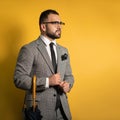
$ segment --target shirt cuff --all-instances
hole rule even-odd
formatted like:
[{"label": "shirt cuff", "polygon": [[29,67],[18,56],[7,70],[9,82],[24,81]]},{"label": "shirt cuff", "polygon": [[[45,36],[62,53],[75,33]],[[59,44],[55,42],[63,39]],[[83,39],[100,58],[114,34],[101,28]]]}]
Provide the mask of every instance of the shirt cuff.
[{"label": "shirt cuff", "polygon": [[46,81],[45,88],[49,88],[49,78],[46,78]]}]

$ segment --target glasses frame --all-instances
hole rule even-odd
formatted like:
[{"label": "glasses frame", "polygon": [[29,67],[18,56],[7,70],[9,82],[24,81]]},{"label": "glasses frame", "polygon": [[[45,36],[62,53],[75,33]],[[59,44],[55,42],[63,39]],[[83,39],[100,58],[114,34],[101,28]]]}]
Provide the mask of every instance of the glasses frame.
[{"label": "glasses frame", "polygon": [[62,22],[56,21],[53,21],[49,22],[43,22],[43,24],[47,24],[60,25],[65,25],[65,23],[61,21]]}]

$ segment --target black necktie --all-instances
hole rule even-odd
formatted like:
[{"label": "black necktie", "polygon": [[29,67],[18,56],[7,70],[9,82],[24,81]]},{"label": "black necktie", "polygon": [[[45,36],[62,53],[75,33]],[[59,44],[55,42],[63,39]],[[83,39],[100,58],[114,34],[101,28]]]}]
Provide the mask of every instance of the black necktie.
[{"label": "black necktie", "polygon": [[54,44],[52,41],[50,44],[51,55],[53,68],[54,68],[54,72],[57,73],[57,66],[55,54],[53,46]]},{"label": "black necktie", "polygon": [[[52,61],[53,69],[54,67],[54,72],[57,73],[57,66],[55,54],[53,46],[54,44],[52,41],[50,44],[50,48]],[[57,92],[57,97],[56,95],[57,99],[56,104],[56,109],[58,109],[59,108],[61,103],[60,102],[60,94],[59,96],[60,91],[59,86],[54,86],[54,88],[55,88]]]}]

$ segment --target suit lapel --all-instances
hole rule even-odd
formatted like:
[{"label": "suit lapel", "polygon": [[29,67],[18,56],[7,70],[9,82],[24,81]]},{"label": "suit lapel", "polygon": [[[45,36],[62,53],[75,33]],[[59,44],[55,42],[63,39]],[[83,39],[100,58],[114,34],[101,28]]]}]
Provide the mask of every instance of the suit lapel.
[{"label": "suit lapel", "polygon": [[54,72],[53,68],[52,63],[49,56],[47,51],[45,47],[45,43],[40,39],[37,40],[38,48],[38,49],[46,62],[50,69],[53,74]]},{"label": "suit lapel", "polygon": [[59,45],[58,44],[56,48],[57,50],[57,72],[60,72],[62,70],[61,67],[62,63],[61,58],[61,50]]}]

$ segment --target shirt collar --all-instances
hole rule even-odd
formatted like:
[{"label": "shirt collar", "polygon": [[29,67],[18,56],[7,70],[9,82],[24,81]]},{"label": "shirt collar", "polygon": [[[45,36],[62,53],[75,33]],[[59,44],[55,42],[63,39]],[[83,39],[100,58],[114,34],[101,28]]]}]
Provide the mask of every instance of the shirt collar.
[{"label": "shirt collar", "polygon": [[56,41],[56,40],[51,41],[47,38],[45,36],[41,35],[40,37],[47,46],[52,42],[57,46]]}]

